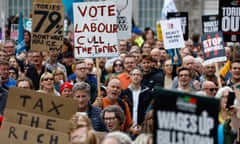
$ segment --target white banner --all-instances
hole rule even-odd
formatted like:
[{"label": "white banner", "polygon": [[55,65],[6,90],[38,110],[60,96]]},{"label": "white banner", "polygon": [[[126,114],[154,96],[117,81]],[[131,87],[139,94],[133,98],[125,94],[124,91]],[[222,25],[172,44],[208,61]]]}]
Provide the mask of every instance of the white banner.
[{"label": "white banner", "polygon": [[126,39],[131,38],[132,21],[132,0],[116,0],[117,4],[117,12],[118,16],[117,14],[118,28],[118,39]]},{"label": "white banner", "polygon": [[102,1],[100,2],[87,2],[73,3],[74,21],[74,48],[75,58],[80,59],[78,58],[91,57],[113,57],[118,56],[118,48],[117,33],[118,31],[117,18],[116,3],[112,1]]},{"label": "white banner", "polygon": [[159,21],[161,25],[163,38],[165,50],[166,49],[180,48],[185,47],[181,25],[180,19],[172,19],[168,20],[161,20]]}]

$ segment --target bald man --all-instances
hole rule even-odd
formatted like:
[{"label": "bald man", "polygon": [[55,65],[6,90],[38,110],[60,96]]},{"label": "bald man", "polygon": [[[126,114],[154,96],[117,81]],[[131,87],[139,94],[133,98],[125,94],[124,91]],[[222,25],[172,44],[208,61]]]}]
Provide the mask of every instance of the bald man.
[{"label": "bald man", "polygon": [[[216,93],[217,93],[218,89],[215,83],[211,81],[207,81],[207,80],[203,82],[202,87],[200,93],[202,91],[201,95],[202,94],[208,96],[215,97]],[[200,94],[199,92],[198,94]]]}]

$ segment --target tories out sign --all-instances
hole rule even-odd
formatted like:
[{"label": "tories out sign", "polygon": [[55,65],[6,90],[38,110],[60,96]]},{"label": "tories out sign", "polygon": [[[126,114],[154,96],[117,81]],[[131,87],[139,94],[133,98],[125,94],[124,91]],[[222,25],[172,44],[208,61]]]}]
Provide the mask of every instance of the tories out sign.
[{"label": "tories out sign", "polygon": [[219,101],[215,99],[210,97],[206,97],[198,96],[188,93],[179,92],[157,88],[155,90],[155,95],[154,116],[154,140],[155,144],[217,144],[217,138],[218,116],[218,109]]},{"label": "tories out sign", "polygon": [[240,23],[239,19],[240,15],[240,4],[238,0],[228,1],[224,0],[220,0],[219,3],[219,30],[223,32],[224,37],[224,41],[227,42],[236,42],[240,41]]},{"label": "tories out sign", "polygon": [[82,2],[73,4],[74,18],[74,48],[75,58],[92,57],[111,57],[118,56],[118,42],[117,37],[118,27],[117,20],[116,3],[112,1],[104,1],[102,2]]}]

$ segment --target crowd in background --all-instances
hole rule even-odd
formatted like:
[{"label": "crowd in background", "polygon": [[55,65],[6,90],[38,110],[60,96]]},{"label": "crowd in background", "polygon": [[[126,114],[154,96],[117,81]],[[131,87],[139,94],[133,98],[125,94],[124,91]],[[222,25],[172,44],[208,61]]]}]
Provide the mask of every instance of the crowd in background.
[{"label": "crowd in background", "polygon": [[[153,90],[155,86],[180,91],[198,94],[198,95],[220,99],[219,120],[219,127],[223,128],[218,133],[222,134],[219,138],[219,143],[229,144],[235,142],[237,137],[237,132],[231,122],[233,117],[238,120],[240,117],[238,107],[232,105],[232,109],[226,109],[225,107],[229,93],[233,92],[234,84],[240,82],[240,59],[235,59],[233,53],[234,47],[225,43],[226,61],[217,63],[220,71],[216,71],[216,63],[203,65],[204,59],[201,43],[199,39],[200,35],[195,34],[185,42],[185,47],[179,48],[175,53],[165,48],[163,41],[157,39],[154,31],[150,28],[145,28],[143,31],[136,27],[132,28],[132,38],[119,40],[119,57],[109,58],[98,58],[99,65],[99,69],[96,68],[96,59],[92,58],[74,59],[73,34],[70,30],[63,40],[63,47],[61,52],[57,51],[31,51],[31,34],[28,30],[24,32],[24,37],[26,50],[16,56],[16,45],[15,41],[9,39],[9,33],[8,26],[6,26],[6,41],[2,43],[0,51],[0,73],[1,77],[0,96],[0,111],[3,116],[8,94],[9,88],[15,86],[21,88],[30,89],[56,96],[60,96],[78,100],[78,113],[69,122],[70,126],[69,137],[72,144],[80,143],[103,144],[111,143],[114,144],[130,144],[134,142],[137,144],[152,144],[153,138],[153,111],[154,103]],[[96,131],[109,132],[100,142],[96,135]],[[100,76],[100,83],[97,82],[97,76]],[[99,85],[101,91],[97,91]],[[234,46],[239,49],[239,45]]]}]

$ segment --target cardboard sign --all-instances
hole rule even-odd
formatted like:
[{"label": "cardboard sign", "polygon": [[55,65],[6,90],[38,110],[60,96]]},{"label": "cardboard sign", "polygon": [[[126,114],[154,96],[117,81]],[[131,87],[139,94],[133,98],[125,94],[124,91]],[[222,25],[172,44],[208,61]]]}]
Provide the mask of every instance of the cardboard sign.
[{"label": "cardboard sign", "polygon": [[31,90],[23,89],[15,87],[11,87],[9,93],[9,97],[11,97],[11,100],[8,100],[7,103],[6,108],[11,109],[16,109],[16,110],[28,112],[42,115],[46,115],[52,117],[64,119],[69,120],[72,116],[77,110],[77,103],[76,101],[71,99],[67,99],[63,97],[57,97],[55,96],[42,93],[33,91]]},{"label": "cardboard sign", "polygon": [[17,110],[11,109],[5,109],[5,110],[4,114],[8,117],[6,117],[6,121],[17,124],[22,125],[29,126],[35,128],[40,128],[48,130],[60,132],[65,133],[67,133],[69,129],[68,120],[51,117],[42,115],[35,114]]},{"label": "cardboard sign", "polygon": [[217,136],[218,120],[219,100],[209,97],[196,96],[188,93],[177,92],[159,88],[156,88],[154,92],[155,92],[155,96],[154,115],[154,140],[155,144],[197,144],[195,143],[202,144],[217,144]]},{"label": "cardboard sign", "polygon": [[38,51],[52,51],[50,50],[58,51],[62,51],[63,41],[64,35],[64,31],[63,27],[64,23],[64,8],[62,4],[50,3],[34,3],[33,8],[32,28],[31,45],[31,50]]},{"label": "cardboard sign", "polygon": [[34,143],[59,144],[65,142],[67,143],[68,137],[67,133],[69,128],[68,121],[77,111],[77,102],[74,100],[55,96],[33,91],[34,90],[23,89],[15,87],[11,87],[8,95],[10,98],[8,100],[6,105],[4,121],[0,136],[1,142],[8,143]]},{"label": "cardboard sign", "polygon": [[118,43],[117,36],[118,27],[117,23],[117,19],[116,4],[112,1],[104,1],[100,2],[87,2],[73,3],[74,19],[74,48],[75,58],[94,57],[114,57],[119,55]]},{"label": "cardboard sign", "polygon": [[131,38],[132,22],[132,0],[116,0],[117,6],[117,14],[118,30],[118,39],[123,39],[125,40]]},{"label": "cardboard sign", "polygon": [[167,18],[170,19],[175,18],[179,18],[181,22],[181,26],[183,34],[184,40],[188,40],[189,35],[188,24],[188,12],[168,12],[167,14]]},{"label": "cardboard sign", "polygon": [[219,31],[223,31],[222,32],[224,36],[224,41],[227,42],[239,42],[240,40],[240,26],[239,19],[240,13],[239,15],[240,4],[237,0],[229,1],[224,0],[220,0],[219,3]]},{"label": "cardboard sign", "polygon": [[161,27],[162,31],[163,38],[165,49],[181,48],[185,46],[183,37],[183,33],[182,32],[180,19],[179,19],[175,18],[177,19],[164,20],[160,20]]},{"label": "cardboard sign", "polygon": [[1,143],[6,144],[67,144],[68,142],[68,135],[63,133],[55,132],[47,131],[49,130],[39,129],[33,128],[26,126],[16,124],[7,122],[5,121],[1,131],[0,136]]},{"label": "cardboard sign", "polygon": [[208,33],[218,32],[218,15],[205,15],[203,16],[202,17],[202,30],[203,34]]},{"label": "cardboard sign", "polygon": [[203,49],[204,60],[204,64],[208,64],[216,62],[226,61],[226,57],[225,53],[223,37],[221,32],[217,32],[219,33],[213,33],[205,34],[201,36]]},{"label": "cardboard sign", "polygon": [[61,3],[63,1],[61,0],[32,0],[32,3]]}]

